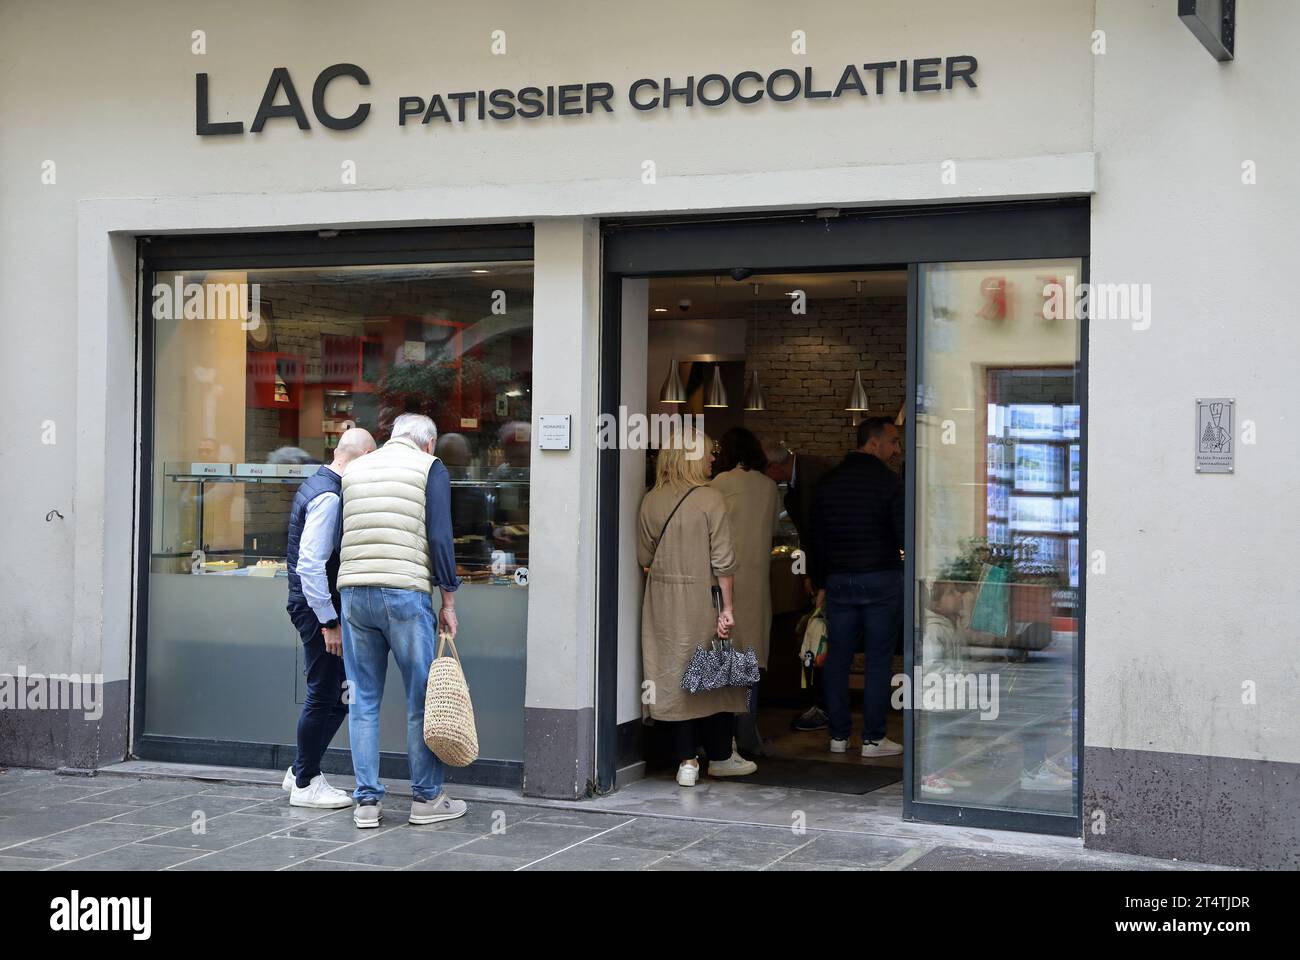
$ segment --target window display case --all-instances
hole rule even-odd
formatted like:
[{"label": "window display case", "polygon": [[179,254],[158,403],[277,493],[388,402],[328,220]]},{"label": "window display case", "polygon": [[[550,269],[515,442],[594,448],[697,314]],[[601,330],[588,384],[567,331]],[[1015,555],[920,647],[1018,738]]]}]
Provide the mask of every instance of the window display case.
[{"label": "window display case", "polygon": [[[319,469],[319,464],[227,463],[165,463],[160,522],[156,527],[151,573],[267,577],[286,577],[285,540],[291,502],[299,484]],[[452,479],[451,504],[457,575],[466,583],[518,586],[526,584],[528,560],[529,479],[525,478]],[[242,545],[232,540],[230,518],[233,510],[242,513]],[[272,497],[282,506],[268,517]]]}]

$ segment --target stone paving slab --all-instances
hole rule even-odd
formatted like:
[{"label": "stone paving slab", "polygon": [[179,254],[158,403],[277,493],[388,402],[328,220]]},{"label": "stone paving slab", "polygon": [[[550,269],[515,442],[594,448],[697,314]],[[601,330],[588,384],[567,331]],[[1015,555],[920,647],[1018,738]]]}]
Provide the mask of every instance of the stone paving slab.
[{"label": "stone paving slab", "polygon": [[889,803],[859,804],[851,797],[720,782],[694,793],[666,783],[640,783],[617,795],[579,803],[531,800],[503,788],[452,787],[451,793],[468,801],[466,817],[433,825],[408,825],[409,785],[390,784],[380,828],[362,831],[353,826],[350,810],[313,810],[291,807],[274,771],[221,770],[232,782],[214,782],[212,771],[166,776],[166,766],[153,764],[144,776],[102,772],[94,778],[56,776],[48,771],[12,770],[0,772],[0,870],[548,871],[813,870],[1054,870],[1217,869],[1210,866],[1088,851],[1077,841],[905,823],[891,816]]}]

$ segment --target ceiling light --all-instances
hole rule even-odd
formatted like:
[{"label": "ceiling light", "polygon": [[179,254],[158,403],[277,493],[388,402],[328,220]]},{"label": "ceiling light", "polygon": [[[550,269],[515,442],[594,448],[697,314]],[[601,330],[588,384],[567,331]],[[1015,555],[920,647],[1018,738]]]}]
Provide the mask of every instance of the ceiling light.
[{"label": "ceiling light", "polygon": [[660,403],[670,403],[674,404],[687,402],[686,390],[680,376],[677,362],[673,356],[670,360],[669,372],[660,391],[659,399]]},{"label": "ceiling light", "polygon": [[713,376],[706,398],[704,406],[708,408],[724,408],[728,406],[728,399],[726,390],[721,378],[720,365],[714,363]]}]

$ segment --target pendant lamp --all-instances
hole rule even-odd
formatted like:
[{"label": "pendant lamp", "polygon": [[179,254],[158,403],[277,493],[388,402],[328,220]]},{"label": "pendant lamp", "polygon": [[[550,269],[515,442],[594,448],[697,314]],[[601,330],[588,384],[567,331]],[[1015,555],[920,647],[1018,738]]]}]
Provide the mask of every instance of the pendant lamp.
[{"label": "pendant lamp", "polygon": [[707,408],[724,408],[728,406],[728,399],[726,389],[722,382],[720,365],[714,363],[713,374],[704,405]]},{"label": "pendant lamp", "polygon": [[[744,410],[749,411],[766,411],[765,398],[759,383],[757,370],[755,370],[747,387],[744,400]],[[754,298],[752,302],[750,330],[757,330],[758,310],[758,300],[760,285],[757,281],[752,284]]]},{"label": "pendant lamp", "polygon": [[[850,412],[859,413],[869,411],[869,405],[861,377],[860,370],[856,370],[853,387],[845,409]],[[854,281],[857,293],[855,301],[855,323],[858,329],[861,329],[860,314],[860,297],[863,280]]]},{"label": "pendant lamp", "polygon": [[661,388],[659,398],[660,402],[676,404],[687,402],[686,389],[680,377],[678,365],[674,355],[670,360],[670,365],[668,375]]},{"label": "pendant lamp", "polygon": [[867,398],[861,378],[860,371],[855,371],[854,383],[848,403],[845,409],[852,412],[865,412],[869,411],[869,407]]}]

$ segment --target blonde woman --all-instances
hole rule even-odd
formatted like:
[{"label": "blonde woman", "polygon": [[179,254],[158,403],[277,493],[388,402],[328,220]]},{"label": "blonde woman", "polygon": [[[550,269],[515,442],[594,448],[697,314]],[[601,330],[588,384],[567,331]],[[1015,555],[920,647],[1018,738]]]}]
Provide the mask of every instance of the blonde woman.
[{"label": "blonde woman", "polygon": [[[642,651],[644,679],[652,684],[649,711],[656,724],[663,724],[679,764],[677,783],[692,787],[699,777],[698,748],[704,745],[711,776],[739,774],[731,753],[736,714],[746,711],[747,690],[739,687],[688,693],[681,688],[681,678],[696,647],[706,646],[715,633],[726,637],[734,624],[732,583],[736,564],[724,497],[708,485],[712,444],[706,437],[703,446],[687,450],[679,440],[659,452],[655,484],[641,503],[638,527],[638,560],[647,575],[642,614]],[[715,582],[721,591],[721,614],[716,614],[711,591]],[[740,760],[744,772],[753,772],[753,764]]]}]

